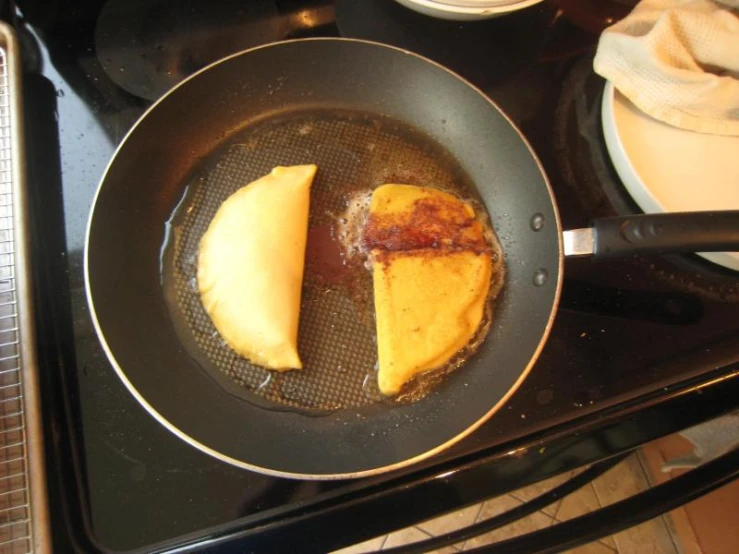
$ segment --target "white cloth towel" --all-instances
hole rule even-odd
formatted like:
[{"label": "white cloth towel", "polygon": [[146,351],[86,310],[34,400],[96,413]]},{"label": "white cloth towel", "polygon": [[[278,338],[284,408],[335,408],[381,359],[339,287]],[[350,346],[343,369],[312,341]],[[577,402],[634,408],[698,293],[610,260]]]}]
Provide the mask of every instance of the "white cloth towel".
[{"label": "white cloth towel", "polygon": [[679,128],[706,133],[739,136],[739,0],[642,0],[627,17],[605,30],[601,35],[594,63],[595,71],[610,81],[642,111],[659,120]]}]

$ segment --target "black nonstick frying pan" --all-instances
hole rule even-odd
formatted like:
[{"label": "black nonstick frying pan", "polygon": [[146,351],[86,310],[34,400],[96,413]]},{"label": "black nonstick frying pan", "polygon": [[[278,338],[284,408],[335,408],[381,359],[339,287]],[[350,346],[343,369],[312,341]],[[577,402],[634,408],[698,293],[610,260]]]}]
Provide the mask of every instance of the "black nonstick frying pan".
[{"label": "black nonstick frying pan", "polygon": [[[474,431],[510,397],[532,368],[547,338],[558,305],[565,254],[616,255],[637,250],[678,251],[736,250],[739,245],[739,218],[737,212],[597,221],[593,229],[562,233],[552,192],[533,152],[509,119],[477,89],[439,65],[411,53],[375,43],[338,39],[313,39],[278,43],[242,52],[214,64],[181,83],[151,107],[125,138],[104,174],[91,212],[85,257],[88,300],[99,337],[115,370],[138,401],[163,425],[190,444],[222,460],[249,469],[286,477],[325,479],[365,476],[403,467],[438,453]],[[307,366],[301,374],[273,375],[233,355],[220,341],[198,303],[192,282],[199,238],[219,204],[234,190],[276,166],[315,162],[320,169],[311,194],[311,227],[321,227],[344,207],[352,194],[390,181],[442,186],[485,205],[502,245],[507,272],[503,290],[496,301],[491,330],[475,355],[421,400],[405,405],[379,400],[372,388],[374,359],[373,324],[359,300],[334,289],[305,286],[300,328],[300,349]]]}]

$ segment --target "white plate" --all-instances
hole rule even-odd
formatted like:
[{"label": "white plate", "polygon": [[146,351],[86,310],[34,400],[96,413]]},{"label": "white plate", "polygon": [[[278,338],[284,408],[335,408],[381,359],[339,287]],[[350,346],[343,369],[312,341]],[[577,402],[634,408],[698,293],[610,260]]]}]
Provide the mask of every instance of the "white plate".
[{"label": "white plate", "polygon": [[[646,213],[723,210],[739,210],[739,137],[712,135],[683,130],[663,123],[645,114],[615,88],[611,82],[606,82],[601,109],[602,122],[607,150],[620,179],[639,207]],[[739,252],[699,253],[703,258],[728,268],[739,271]]]},{"label": "white plate", "polygon": [[450,0],[443,1],[423,0],[395,0],[410,9],[422,14],[437,18],[461,21],[466,21],[486,19],[496,17],[522,9],[539,3],[544,0],[492,0],[475,2],[469,1],[456,3]]},{"label": "white plate", "polygon": [[488,8],[517,3],[522,0],[430,0],[436,4],[443,4],[455,7],[468,8]]}]

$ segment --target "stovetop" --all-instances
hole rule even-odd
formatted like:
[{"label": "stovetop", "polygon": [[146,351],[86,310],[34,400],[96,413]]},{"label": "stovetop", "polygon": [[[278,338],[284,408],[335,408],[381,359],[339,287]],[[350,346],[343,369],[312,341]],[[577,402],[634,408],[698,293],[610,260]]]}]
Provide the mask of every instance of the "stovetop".
[{"label": "stovetop", "polygon": [[[40,3],[18,1],[27,70],[25,85],[29,169],[34,209],[34,243],[39,259],[41,345],[51,372],[45,393],[47,405],[69,416],[52,419],[52,440],[69,435],[72,457],[66,461],[78,477],[67,489],[79,493],[85,531],[97,547],[121,550],[149,547],[156,543],[244,518],[258,520],[292,510],[319,499],[389,483],[398,486],[418,468],[356,482],[313,482],[276,479],[232,467],[200,453],[166,431],[139,406],[112,370],[96,337],[85,299],[82,259],[88,213],[99,180],[118,143],[150,103],[176,81],[224,54],[274,40],[307,36],[349,36],[389,42],[441,61],[482,87],[519,126],[539,156],[553,186],[565,229],[585,226],[593,217],[636,211],[610,166],[601,136],[599,110],[603,82],[590,69],[596,37],[575,28],[547,2],[500,20],[464,24],[433,20],[411,12],[389,0],[329,2],[249,2],[101,1],[57,2],[55,10],[39,9]],[[425,467],[498,448],[517,438],[531,436],[709,372],[739,357],[739,293],[736,276],[691,256],[639,258],[603,263],[574,258],[566,261],[563,297],[550,338],[531,375],[497,416],[451,450],[424,463]]]}]

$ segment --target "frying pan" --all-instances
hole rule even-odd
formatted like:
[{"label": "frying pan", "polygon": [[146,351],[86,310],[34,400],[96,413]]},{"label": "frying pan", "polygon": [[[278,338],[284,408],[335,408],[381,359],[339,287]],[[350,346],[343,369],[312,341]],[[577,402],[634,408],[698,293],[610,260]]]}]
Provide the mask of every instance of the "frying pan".
[{"label": "frying pan", "polygon": [[[565,254],[620,255],[637,249],[659,251],[731,250],[739,245],[737,212],[598,221],[593,228],[563,234],[552,192],[535,154],[509,119],[481,92],[445,68],[409,52],[374,43],[341,39],[309,39],[272,44],[236,54],[195,73],[154,104],[129,132],[105,171],[90,215],[85,254],[87,296],[97,333],[114,369],[142,406],[171,432],[205,452],[236,466],[285,477],[327,479],[365,476],[404,467],[440,452],[477,429],[509,398],[531,370],[547,338],[559,301]],[[210,343],[219,337],[197,333],[198,307],[187,306],[187,276],[204,223],[229,193],[277,165],[317,162],[320,170],[312,191],[311,218],[345,206],[349,183],[370,188],[391,180],[451,187],[486,207],[502,247],[506,268],[505,286],[496,301],[489,335],[472,357],[421,400],[405,404],[371,401],[295,410],[291,399],[282,403],[249,382],[260,375],[243,360],[224,361],[228,348]],[[302,305],[300,354],[318,362],[290,380],[329,375],[321,390],[348,394],[343,385],[365,374],[367,337],[361,333],[373,328],[343,304],[327,313]],[[296,381],[298,392],[311,393],[311,382]]]}]

